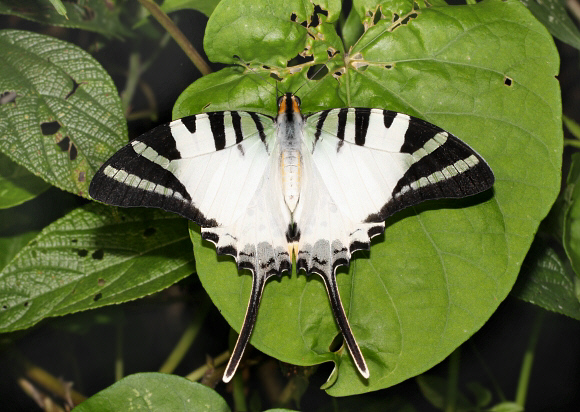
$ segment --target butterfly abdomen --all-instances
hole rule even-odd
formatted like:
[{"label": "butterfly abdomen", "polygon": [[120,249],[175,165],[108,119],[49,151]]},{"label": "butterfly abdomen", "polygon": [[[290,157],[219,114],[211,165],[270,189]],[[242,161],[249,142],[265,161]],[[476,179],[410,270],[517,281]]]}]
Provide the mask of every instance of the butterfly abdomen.
[{"label": "butterfly abdomen", "polygon": [[291,213],[295,210],[299,199],[301,188],[302,160],[301,146],[303,135],[303,117],[300,111],[300,100],[289,92],[279,98],[277,123],[278,127],[278,139],[280,146],[280,159],[279,164],[282,180],[282,188],[285,202]]}]

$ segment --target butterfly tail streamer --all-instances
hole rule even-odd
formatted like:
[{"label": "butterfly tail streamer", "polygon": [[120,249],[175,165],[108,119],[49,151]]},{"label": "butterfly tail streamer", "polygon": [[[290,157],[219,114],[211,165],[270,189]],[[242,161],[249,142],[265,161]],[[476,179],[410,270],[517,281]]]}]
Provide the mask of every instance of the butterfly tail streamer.
[{"label": "butterfly tail streamer", "polygon": [[234,375],[238,367],[244,352],[246,346],[249,341],[252,331],[256,321],[258,310],[265,284],[268,278],[268,274],[256,272],[253,276],[252,289],[245,316],[244,321],[232,354],[228,363],[222,379],[225,383],[229,382]]},{"label": "butterfly tail streamer", "polygon": [[335,274],[332,273],[327,275],[321,275],[326,287],[333,313],[351,355],[359,372],[365,379],[369,378],[370,374],[364,358],[353,334],[351,329],[343,307],[339,293]]}]

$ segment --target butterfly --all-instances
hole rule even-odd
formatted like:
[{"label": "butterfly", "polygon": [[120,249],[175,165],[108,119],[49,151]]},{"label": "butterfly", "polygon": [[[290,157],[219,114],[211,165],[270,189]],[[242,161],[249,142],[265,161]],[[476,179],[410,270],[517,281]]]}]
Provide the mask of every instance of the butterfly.
[{"label": "butterfly", "polygon": [[255,323],[264,286],[269,278],[291,270],[295,258],[296,269],[319,275],[325,284],[332,310],[347,347],[360,374],[366,379],[370,376],[368,367],[353,334],[341,302],[336,280],[336,271],[339,266],[349,264],[352,254],[359,250],[369,250],[371,238],[384,232],[386,218],[401,210],[429,199],[460,198],[476,194],[491,188],[494,182],[493,172],[483,158],[466,144],[450,133],[421,119],[393,111],[371,108],[340,108],[325,110],[305,116],[300,112],[301,100],[295,95],[287,92],[277,99],[277,117],[246,111],[227,111],[203,113],[178,119],[157,127],[133,140],[104,163],[91,181],[89,192],[92,198],[113,205],[127,207],[155,207],[179,214],[201,226],[202,238],[215,244],[217,254],[234,256],[239,269],[250,269],[253,277],[251,293],[243,325],[223,377],[224,382],[231,380],[239,364]]}]

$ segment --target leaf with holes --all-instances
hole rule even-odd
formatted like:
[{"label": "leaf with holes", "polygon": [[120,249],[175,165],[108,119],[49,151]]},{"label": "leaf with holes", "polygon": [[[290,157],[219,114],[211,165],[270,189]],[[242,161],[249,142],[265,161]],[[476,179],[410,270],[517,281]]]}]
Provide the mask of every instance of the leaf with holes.
[{"label": "leaf with holes", "polygon": [[[287,277],[267,283],[251,341],[258,349],[286,362],[307,366],[332,360],[338,365],[326,389],[332,395],[344,396],[388,387],[422,372],[440,362],[483,325],[510,291],[537,229],[559,191],[562,144],[560,92],[557,80],[558,56],[550,34],[519,1],[486,1],[472,5],[417,8],[395,18],[374,20],[347,55],[328,33],[333,26],[319,10],[317,26],[308,24],[312,17],[300,1],[288,1],[278,10],[267,0],[253,2],[249,8],[233,0],[222,0],[207,25],[205,42],[210,58],[227,62],[244,62],[242,69],[227,68],[191,85],[177,101],[173,115],[179,117],[205,110],[260,107],[270,115],[276,111],[274,87],[259,79],[277,80],[278,91],[298,91],[305,113],[330,107],[350,106],[386,108],[418,116],[459,136],[486,159],[497,177],[493,191],[469,199],[431,202],[402,212],[387,220],[385,234],[374,242],[370,253],[358,252],[348,269],[342,268],[337,277],[346,313],[371,372],[367,382],[358,375],[345,348],[335,349],[340,337],[322,283],[315,277]],[[251,277],[238,273],[232,258],[216,257],[215,248],[201,241],[195,229],[191,231],[201,282],[223,315],[237,331],[241,326],[249,296]],[[325,63],[328,72],[319,80],[305,81],[307,69]],[[236,28],[235,45],[220,19],[223,13]],[[303,51],[303,62],[292,66],[297,52]],[[311,53],[333,47],[338,53]]]},{"label": "leaf with holes", "polygon": [[580,280],[570,269],[566,269],[566,265],[554,250],[540,240],[536,240],[532,246],[522,266],[521,273],[511,293],[518,298],[554,312],[567,315],[580,321]]},{"label": "leaf with holes", "polygon": [[[119,38],[132,36],[131,31],[122,24],[119,18],[121,10],[120,6],[115,6],[113,2],[100,0],[68,1],[60,4],[64,7],[64,13],[48,3],[39,4],[38,0],[0,0],[0,14],[12,15],[44,24],[94,31],[108,37],[115,37]],[[59,4],[61,0],[56,0]]]},{"label": "leaf with holes", "polygon": [[80,48],[66,42],[47,36],[24,31],[2,30],[0,34],[0,94],[7,96],[0,105],[0,150],[16,162],[55,186],[81,196],[88,197],[88,185],[102,161],[127,142],[127,128],[118,94],[110,77],[97,61]]},{"label": "leaf with holes", "polygon": [[150,209],[119,210],[95,203],[91,203],[72,212],[48,226],[11,261],[0,273],[0,333],[27,328],[45,318],[128,301],[160,291],[195,271],[194,261],[185,221],[177,216]]},{"label": "leaf with holes", "polygon": [[30,173],[27,169],[13,162],[5,155],[0,152],[0,209],[12,207],[25,202],[35,197],[46,190],[51,186],[46,182]]},{"label": "leaf with holes", "polygon": [[570,17],[566,8],[566,0],[520,0],[525,4],[538,20],[544,24],[553,36],[566,43],[580,50],[580,32],[574,22]]}]

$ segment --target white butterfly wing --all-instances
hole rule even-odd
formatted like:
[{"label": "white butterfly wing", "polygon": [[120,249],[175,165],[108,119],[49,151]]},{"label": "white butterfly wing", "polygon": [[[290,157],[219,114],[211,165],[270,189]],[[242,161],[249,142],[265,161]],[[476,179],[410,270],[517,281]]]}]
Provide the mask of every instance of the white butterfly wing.
[{"label": "white butterfly wing", "polygon": [[371,238],[383,232],[385,219],[397,211],[428,199],[469,196],[487,189],[493,184],[493,174],[483,159],[467,145],[449,133],[424,121],[399,113],[377,109],[346,108],[329,110],[317,113],[307,118],[304,125],[303,156],[304,173],[299,204],[293,216],[299,233],[297,249],[297,268],[320,275],[324,280],[335,317],[357,367],[363,376],[368,377],[369,372],[359,347],[353,335],[340,300],[335,277],[336,267],[348,264],[354,250],[369,249]]},{"label": "white butterfly wing", "polygon": [[229,381],[235,372],[254,325],[264,284],[269,277],[291,268],[292,262],[285,234],[291,219],[282,196],[275,196],[281,192],[278,163],[279,149],[276,140],[276,125],[270,117],[248,112],[218,112],[186,117],[158,127],[132,141],[107,161],[94,177],[89,190],[93,198],[113,205],[155,207],[178,213],[200,225],[203,238],[214,243],[218,254],[234,255],[239,267],[250,269],[253,274],[253,288],[242,330],[224,376],[224,381]]}]

